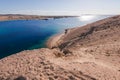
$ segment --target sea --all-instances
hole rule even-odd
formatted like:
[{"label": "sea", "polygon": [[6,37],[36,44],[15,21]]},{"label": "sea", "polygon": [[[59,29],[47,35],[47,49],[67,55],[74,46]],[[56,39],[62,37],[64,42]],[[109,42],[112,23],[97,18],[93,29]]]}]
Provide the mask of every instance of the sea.
[{"label": "sea", "polygon": [[0,59],[16,53],[26,50],[30,50],[42,48],[46,48],[47,47],[46,44],[47,40],[52,36],[56,34],[63,33],[64,33],[64,30],[70,28],[78,27],[94,22],[111,16],[108,15],[96,15],[92,18],[91,16],[91,20],[89,16],[88,17],[82,16],[84,17],[75,17],[59,18],[57,19],[51,18],[47,20],[14,20],[4,21],[0,21]]}]

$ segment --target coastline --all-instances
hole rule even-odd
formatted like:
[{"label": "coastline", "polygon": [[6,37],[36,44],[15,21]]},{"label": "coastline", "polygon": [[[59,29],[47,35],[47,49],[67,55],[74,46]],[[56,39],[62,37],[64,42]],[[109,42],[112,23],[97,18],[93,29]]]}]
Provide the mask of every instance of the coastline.
[{"label": "coastline", "polygon": [[[25,78],[25,80],[75,80],[119,80],[120,78],[120,67],[119,69],[120,63],[120,37],[119,39],[120,31],[119,33],[120,28],[120,24],[119,19],[120,21],[120,16],[116,17],[118,18],[115,17],[104,20],[106,21],[95,22],[97,23],[87,25],[83,27],[75,28],[75,29],[71,31],[67,30],[62,34],[56,34],[50,37],[46,42],[48,48],[44,48],[32,50],[26,50],[12,55],[7,57],[0,60],[0,80],[18,80],[22,78]],[[63,47],[62,51],[57,48],[60,44],[63,45],[66,43],[61,44],[62,42],[63,40],[63,42],[68,41],[75,44],[70,45],[65,45],[65,47],[67,46],[66,51]],[[80,42],[81,43],[83,44],[81,46]],[[54,49],[52,48],[57,47]]]},{"label": "coastline", "polygon": [[60,38],[65,34],[63,33],[59,34],[56,34],[52,36],[47,40],[46,45],[48,48],[52,48],[57,47],[60,42]]},{"label": "coastline", "polygon": [[0,15],[0,21],[4,21],[17,20],[47,20],[51,18],[56,19],[62,18],[73,17],[77,17],[75,16],[47,16],[33,15],[27,15],[13,14],[8,14],[4,15]]}]

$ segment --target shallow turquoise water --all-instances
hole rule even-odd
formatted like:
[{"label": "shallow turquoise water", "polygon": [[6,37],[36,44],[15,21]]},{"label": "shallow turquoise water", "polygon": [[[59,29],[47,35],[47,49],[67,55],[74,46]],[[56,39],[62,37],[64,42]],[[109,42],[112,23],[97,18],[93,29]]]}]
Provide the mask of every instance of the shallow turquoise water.
[{"label": "shallow turquoise water", "polygon": [[42,20],[18,20],[8,21],[4,21],[0,22],[0,58],[2,58],[10,55],[24,50],[28,50],[40,48],[46,47],[45,44],[48,38],[55,34],[60,33],[65,31],[63,30],[67,28],[71,28],[73,27],[85,25],[85,24],[90,23],[103,18],[107,17],[109,16],[99,16],[94,19],[90,21],[80,21],[79,18],[75,17],[67,18],[56,19]]}]

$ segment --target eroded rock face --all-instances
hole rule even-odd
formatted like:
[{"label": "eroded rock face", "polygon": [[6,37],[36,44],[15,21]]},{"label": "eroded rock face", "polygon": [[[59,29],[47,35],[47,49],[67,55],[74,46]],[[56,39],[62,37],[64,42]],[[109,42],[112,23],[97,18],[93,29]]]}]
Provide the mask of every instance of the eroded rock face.
[{"label": "eroded rock face", "polygon": [[74,47],[76,48],[76,45],[80,47],[89,46],[102,44],[116,41],[120,41],[120,38],[118,38],[120,35],[120,16],[116,16],[114,17],[108,18],[100,21],[94,22],[96,23],[88,24],[88,25],[76,28],[70,30],[70,32],[66,34],[63,37],[62,35],[61,42],[59,45],[59,49],[60,47],[61,49]]},{"label": "eroded rock face", "polygon": [[[116,16],[111,18],[106,19],[81,27],[70,29],[68,30],[66,34],[57,36],[50,40],[51,43],[49,43],[51,49],[47,49],[47,48],[40,49],[28,51],[24,51],[10,56],[0,60],[0,80],[119,80],[120,78],[120,37],[119,39],[120,33],[120,16]],[[56,46],[53,48],[51,47]]]}]

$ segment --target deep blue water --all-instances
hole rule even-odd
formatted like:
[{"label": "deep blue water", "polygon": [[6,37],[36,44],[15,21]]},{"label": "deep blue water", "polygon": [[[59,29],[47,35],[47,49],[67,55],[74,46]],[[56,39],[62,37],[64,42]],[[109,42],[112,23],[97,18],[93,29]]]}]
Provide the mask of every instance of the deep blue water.
[{"label": "deep blue water", "polygon": [[107,17],[109,16],[99,16],[94,19],[89,21],[80,21],[80,19],[76,17],[66,18],[55,19],[43,20],[21,20],[5,21],[1,21],[0,24],[0,58],[2,58],[18,52],[25,50],[37,49],[38,48],[46,47],[45,44],[48,38],[55,34],[60,33],[65,31],[63,30],[67,28],[71,28],[73,27],[85,25],[85,24],[93,22],[103,18]]}]

